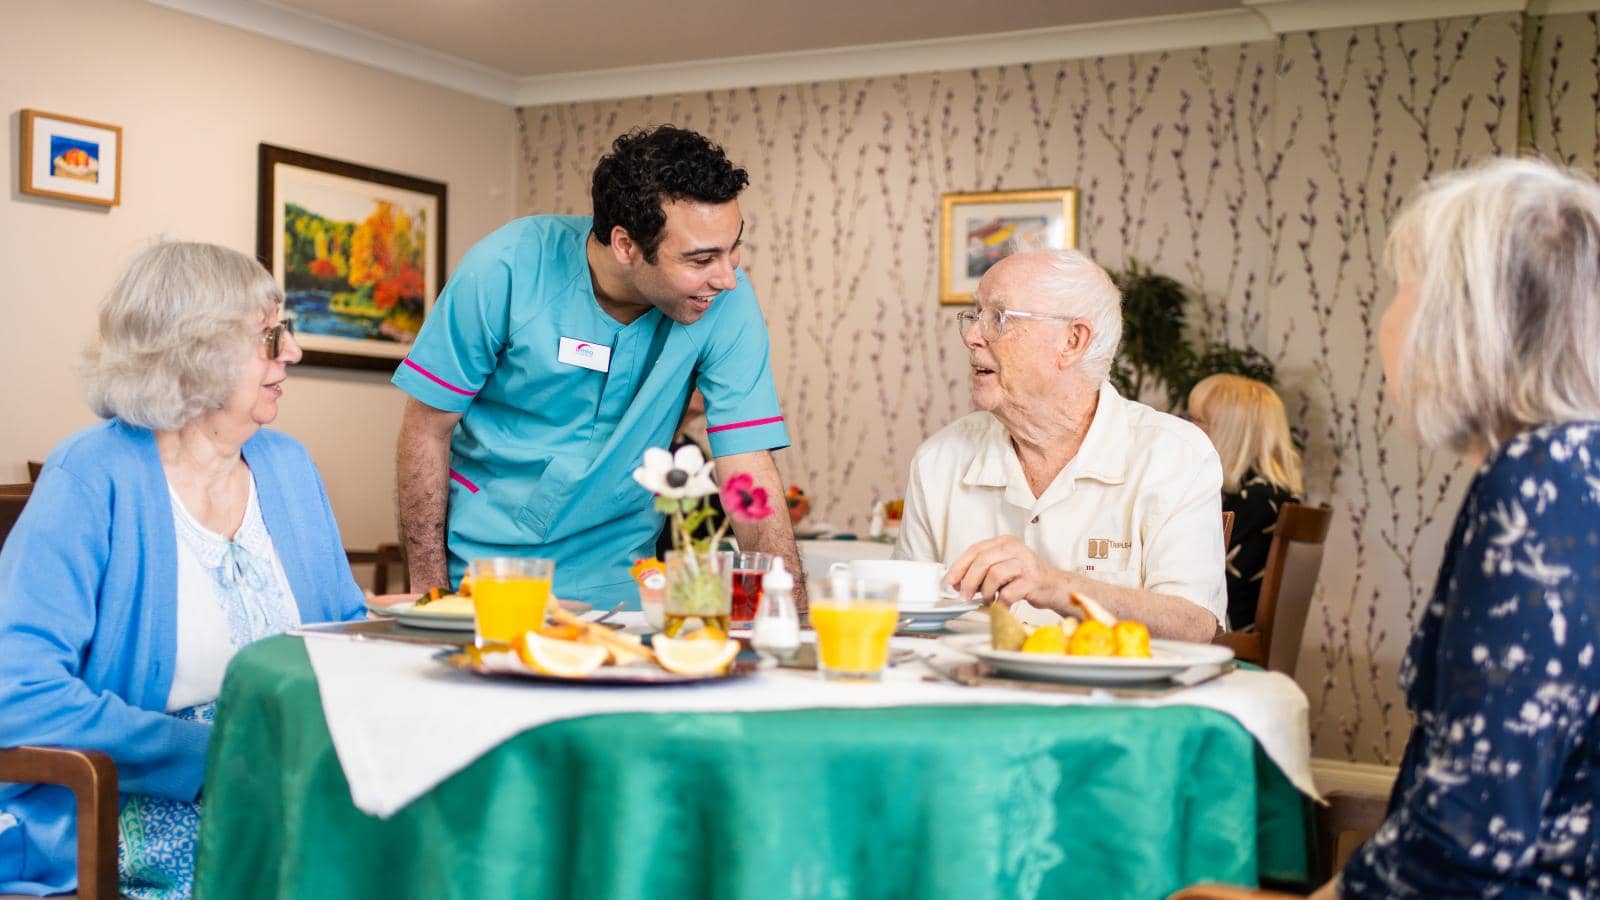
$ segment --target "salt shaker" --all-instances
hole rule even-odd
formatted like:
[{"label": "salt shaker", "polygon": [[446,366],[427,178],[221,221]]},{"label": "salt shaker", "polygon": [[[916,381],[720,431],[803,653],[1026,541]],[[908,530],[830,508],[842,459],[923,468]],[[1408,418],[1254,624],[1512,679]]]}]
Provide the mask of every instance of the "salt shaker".
[{"label": "salt shaker", "polygon": [[753,623],[751,645],[763,659],[763,665],[769,667],[792,657],[799,645],[799,623],[793,596],[794,577],[786,571],[784,558],[776,556],[763,578],[763,592]]}]

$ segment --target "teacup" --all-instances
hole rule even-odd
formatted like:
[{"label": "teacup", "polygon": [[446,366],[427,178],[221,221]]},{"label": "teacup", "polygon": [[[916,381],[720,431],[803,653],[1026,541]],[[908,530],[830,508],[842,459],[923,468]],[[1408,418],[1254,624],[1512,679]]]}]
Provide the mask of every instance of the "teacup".
[{"label": "teacup", "polygon": [[830,573],[846,571],[854,578],[860,580],[887,581],[899,585],[899,608],[903,610],[925,609],[935,606],[940,600],[941,580],[946,568],[938,562],[903,560],[880,560],[872,559],[835,563],[830,568]]}]

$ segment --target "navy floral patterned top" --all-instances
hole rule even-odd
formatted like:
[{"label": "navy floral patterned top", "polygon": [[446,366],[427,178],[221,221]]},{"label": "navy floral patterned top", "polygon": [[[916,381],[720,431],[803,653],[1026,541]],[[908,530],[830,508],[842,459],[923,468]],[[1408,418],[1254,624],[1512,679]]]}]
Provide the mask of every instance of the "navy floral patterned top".
[{"label": "navy floral patterned top", "polygon": [[1509,441],[1478,471],[1456,521],[1434,591],[1400,669],[1400,683],[1416,719],[1383,826],[1352,858],[1340,877],[1343,897],[1600,897],[1600,838],[1595,829],[1600,741],[1596,718],[1600,689],[1600,486],[1600,422],[1547,426]]}]

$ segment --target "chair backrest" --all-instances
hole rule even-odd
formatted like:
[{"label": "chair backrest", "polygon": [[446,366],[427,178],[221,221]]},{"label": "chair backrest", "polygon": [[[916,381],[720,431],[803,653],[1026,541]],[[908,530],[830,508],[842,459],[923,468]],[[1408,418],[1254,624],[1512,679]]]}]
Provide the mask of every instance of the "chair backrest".
[{"label": "chair backrest", "polygon": [[1313,872],[1317,882],[1325,882],[1340,872],[1354,851],[1373,836],[1385,820],[1388,802],[1386,797],[1332,790],[1325,798],[1327,804],[1316,808],[1316,863]]},{"label": "chair backrest", "polygon": [[1264,570],[1255,623],[1268,669],[1294,676],[1309,607],[1314,594],[1332,514],[1328,507],[1312,507],[1291,503],[1282,505]]},{"label": "chair backrest", "polygon": [[351,566],[369,564],[373,566],[373,593],[379,595],[388,594],[391,575],[398,577],[400,592],[409,591],[409,578],[403,545],[397,543],[383,543],[374,550],[365,550],[345,549]]},{"label": "chair backrest", "polygon": [[30,483],[0,485],[0,546],[4,545],[6,539],[19,518],[33,487]]},{"label": "chair backrest", "polygon": [[40,461],[30,460],[26,463],[30,482],[36,482],[42,470],[44,464]]},{"label": "chair backrest", "polygon": [[1225,554],[1231,540],[1231,531],[1234,523],[1235,515],[1234,511],[1223,511],[1222,516],[1223,544]]}]

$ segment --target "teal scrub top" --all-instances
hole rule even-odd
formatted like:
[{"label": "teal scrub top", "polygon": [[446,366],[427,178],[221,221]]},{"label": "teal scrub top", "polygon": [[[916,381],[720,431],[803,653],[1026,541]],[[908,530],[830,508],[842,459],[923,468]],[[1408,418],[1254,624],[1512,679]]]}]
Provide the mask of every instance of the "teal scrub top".
[{"label": "teal scrub top", "polygon": [[412,397],[435,408],[464,414],[452,436],[447,537],[450,578],[457,582],[470,559],[498,555],[555,559],[555,593],[596,604],[639,603],[628,569],[636,558],[651,556],[662,524],[649,492],[630,477],[648,447],[668,447],[694,382],[704,394],[712,454],[721,456],[786,447],[788,441],[770,369],[768,333],[755,295],[741,270],[734,288],[717,296],[706,314],[692,326],[676,323],[655,309],[626,326],[606,315],[595,299],[586,254],[591,217],[533,216],[512,221],[473,246],[449,281],[392,380]]}]

